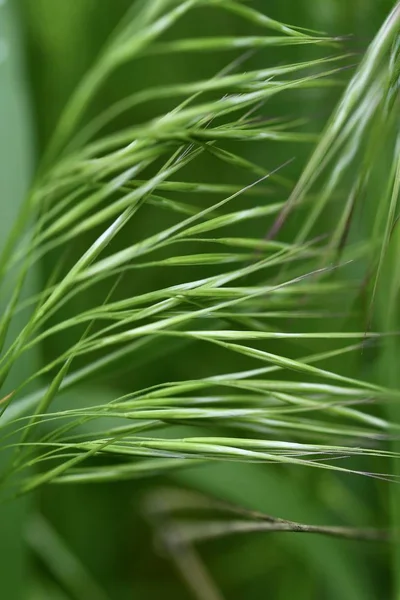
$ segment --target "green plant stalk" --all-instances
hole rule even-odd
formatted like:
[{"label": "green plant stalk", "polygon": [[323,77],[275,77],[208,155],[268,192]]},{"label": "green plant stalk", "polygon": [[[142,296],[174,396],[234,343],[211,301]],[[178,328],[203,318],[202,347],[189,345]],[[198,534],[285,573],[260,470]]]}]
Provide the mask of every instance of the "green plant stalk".
[{"label": "green plant stalk", "polygon": [[[9,232],[10,224],[15,221],[28,186],[32,165],[32,142],[25,87],[21,82],[22,75],[20,41],[17,20],[12,3],[0,6],[0,41],[7,49],[6,56],[0,66],[0,128],[2,132],[0,140],[0,250]],[[0,578],[1,595],[12,600],[26,600],[27,588],[27,557],[23,536],[30,504],[27,498],[11,503],[3,503],[4,497],[2,489],[0,495],[1,506],[0,513]],[[18,372],[13,371],[7,382],[10,391],[15,389],[25,377],[29,376],[35,368],[35,352],[20,363]],[[9,340],[22,327],[26,319],[26,310],[18,316],[11,315],[9,325]],[[0,471],[7,468],[11,456],[0,441]],[[32,270],[23,289],[24,297],[35,291],[34,271]],[[4,310],[4,304],[0,303],[0,311]]]},{"label": "green plant stalk", "polygon": [[[381,281],[374,291],[379,296],[376,313],[382,322],[382,329],[387,331],[392,326],[400,327],[399,311],[400,293],[400,232],[398,222],[393,226],[393,221],[390,228],[385,237],[386,244],[380,260]],[[381,357],[379,372],[380,380],[393,389],[400,389],[400,377],[398,363],[400,352],[400,345],[398,340],[385,340],[385,342]],[[392,524],[396,537],[393,554],[394,592],[394,600],[400,600],[400,491],[398,485],[393,485],[390,492],[391,496]],[[390,213],[394,212],[395,208],[399,206],[400,194],[400,160],[398,160],[393,180],[393,186],[390,198]],[[400,408],[399,403],[391,403],[388,409],[388,417],[394,426],[400,425]],[[400,441],[397,433],[392,444],[392,452],[400,452]],[[398,461],[394,459],[392,467],[394,474],[400,475],[400,466]]]}]

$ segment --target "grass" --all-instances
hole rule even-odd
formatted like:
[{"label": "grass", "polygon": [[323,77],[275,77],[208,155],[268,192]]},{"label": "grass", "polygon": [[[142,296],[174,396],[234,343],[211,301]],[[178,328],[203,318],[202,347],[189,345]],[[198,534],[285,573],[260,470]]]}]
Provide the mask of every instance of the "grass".
[{"label": "grass", "polygon": [[[341,99],[322,132],[315,132],[301,115],[283,119],[266,118],[262,111],[267,102],[296,92],[303,99],[308,93],[342,85],[343,69],[353,58],[342,52],[340,39],[278,23],[243,3],[230,0],[159,1],[137,3],[112,36],[66,106],[0,257],[0,275],[5,308],[0,323],[1,444],[9,456],[1,481],[3,498],[13,499],[46,484],[117,482],[216,463],[261,464],[309,468],[391,482],[393,537],[399,521],[398,376],[393,356],[399,352],[397,237],[397,216],[400,184],[398,116],[398,38],[400,27],[400,3],[395,5],[345,87]],[[209,53],[237,53],[227,67],[209,78],[141,89],[90,118],[90,108],[108,80],[124,64],[159,55]],[[131,389],[101,402],[81,400],[75,409],[62,401],[64,393],[124,364],[134,371],[147,365],[155,380],[138,386],[133,376]],[[178,38],[167,35],[182,18],[199,8],[233,14],[260,35]],[[239,532],[289,528],[289,521],[242,514],[243,520],[209,521],[208,530],[185,522],[179,525],[190,543],[207,534],[212,537]],[[242,51],[296,46],[308,46],[318,58],[260,69],[246,68]],[[382,539],[381,531],[340,527],[303,525],[290,520],[291,530],[346,537]],[[170,110],[118,129],[120,117],[155,99],[171,102]],[[38,368],[12,384],[10,375],[45,343],[58,350]],[[24,294],[27,276],[45,260],[53,260],[52,274],[37,293]],[[300,176],[292,182],[291,160],[297,144],[310,146],[310,156]],[[176,377],[157,375],[165,357],[180,359],[193,356],[191,369],[176,367]],[[284,147],[286,161],[252,159],[248,148]],[[36,549],[41,532],[58,547],[50,527],[38,519],[29,531],[29,541]],[[204,161],[222,174],[218,181],[191,177],[194,167]],[[72,588],[71,596],[96,597],[95,585],[78,567],[83,588]],[[150,232],[140,232],[142,212],[152,215]],[[364,367],[371,350],[379,356],[373,370]],[[19,315],[28,315],[11,337],[9,329]],[[206,365],[197,363],[198,353],[212,358]],[[398,555],[392,573],[400,572]]]}]

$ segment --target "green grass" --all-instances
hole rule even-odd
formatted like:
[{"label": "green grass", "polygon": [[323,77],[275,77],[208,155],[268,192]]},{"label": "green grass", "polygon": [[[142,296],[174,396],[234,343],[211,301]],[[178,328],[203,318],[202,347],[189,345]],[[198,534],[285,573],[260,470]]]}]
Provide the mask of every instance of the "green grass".
[{"label": "green grass", "polygon": [[[136,3],[111,36],[66,105],[39,164],[32,186],[1,248],[0,277],[4,309],[0,322],[1,450],[6,459],[1,480],[2,496],[8,503],[45,485],[64,486],[170,477],[211,495],[221,494],[218,484],[210,488],[214,469],[270,469],[272,490],[280,498],[279,471],[290,469],[293,487],[307,486],[310,469],[350,496],[349,507],[362,503],[364,484],[371,492],[371,513],[391,495],[389,519],[366,517],[366,523],[304,524],[303,517],[269,516],[255,504],[245,509],[208,500],[225,518],[202,517],[195,502],[196,521],[170,519],[176,507],[186,509],[184,492],[150,518],[187,582],[192,571],[201,598],[221,596],[193,546],[199,539],[229,536],[241,532],[289,531],[387,543],[387,532],[394,540],[385,552],[392,554],[393,598],[400,598],[397,529],[399,522],[399,390],[396,357],[399,352],[397,236],[397,217],[400,185],[398,107],[400,4],[396,4],[359,62],[343,48],[346,40],[279,23],[247,4],[230,0],[156,0]],[[95,580],[42,515],[35,515],[28,529],[28,543],[68,598],[101,598]],[[157,80],[117,98],[104,110],[96,110],[98,100],[123,67],[151,60],[175,61],[179,55],[201,61],[209,75],[165,84]],[[348,566],[328,541],[325,558],[340,580],[335,597],[375,597],[359,565]],[[179,22],[199,10],[236,19],[245,34],[226,35],[199,31],[197,37],[180,36]],[[309,97],[339,90],[342,96],[321,132],[304,115]],[[272,49],[277,57],[294,46],[306,47],[312,58],[269,66],[246,66],[254,57],[242,52]],[[264,110],[294,96],[299,113],[275,118]],[[27,281],[45,265],[40,291],[27,287]],[[21,364],[34,361],[44,347],[42,363],[25,374]],[[300,171],[292,159],[299,150],[309,156]],[[169,534],[187,549],[187,564],[169,538]],[[317,546],[309,546],[309,565],[319,562]],[[82,382],[99,383],[103,393],[88,392]],[[209,73],[214,54],[226,66]],[[121,370],[126,374],[123,385],[111,383]],[[227,501],[244,503],[226,488]]]}]

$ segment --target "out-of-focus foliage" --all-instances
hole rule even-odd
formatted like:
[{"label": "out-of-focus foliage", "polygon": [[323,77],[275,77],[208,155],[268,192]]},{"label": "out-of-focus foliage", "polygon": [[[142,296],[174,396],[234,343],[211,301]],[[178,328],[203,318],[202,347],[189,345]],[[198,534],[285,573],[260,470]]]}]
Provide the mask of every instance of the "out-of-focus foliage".
[{"label": "out-of-focus foliage", "polygon": [[[29,187],[34,164],[32,131],[28,103],[28,87],[25,80],[24,59],[18,23],[9,4],[0,3],[0,182],[0,251],[2,249],[11,224],[17,217],[20,206]],[[10,504],[4,504],[4,496],[1,492],[2,508],[0,512],[0,544],[2,592],[5,596],[20,598],[24,592],[24,579],[27,575],[26,565],[27,549],[23,539],[25,523],[24,516],[27,504],[26,499]],[[11,385],[17,385],[20,377],[25,377],[38,367],[33,355],[23,360],[18,373],[12,373],[9,381]],[[14,320],[11,326],[10,338],[20,329],[24,322],[24,316],[20,314]],[[10,453],[0,449],[0,469],[4,469],[10,457]],[[36,273],[32,272],[25,290],[26,294],[35,292],[34,282]],[[0,297],[0,312],[3,313],[5,306],[4,298]]]}]

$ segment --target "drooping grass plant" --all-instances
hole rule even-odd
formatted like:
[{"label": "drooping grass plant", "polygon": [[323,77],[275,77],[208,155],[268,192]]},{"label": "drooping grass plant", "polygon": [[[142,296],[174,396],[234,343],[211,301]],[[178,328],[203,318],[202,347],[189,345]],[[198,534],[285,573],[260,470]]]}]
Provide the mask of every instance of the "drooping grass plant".
[{"label": "drooping grass plant", "polygon": [[[366,476],[393,482],[393,506],[396,514],[399,451],[398,386],[396,367],[371,373],[362,365],[371,348],[382,357],[383,365],[396,362],[385,358],[399,351],[397,310],[399,282],[395,248],[400,174],[398,111],[400,4],[396,5],[359,64],[323,132],[317,134],[295,115],[284,121],[263,116],[263,105],[278,96],[337,87],[348,59],[338,39],[279,23],[236,0],[157,0],[137,4],[113,34],[65,108],[16,223],[11,229],[0,258],[0,277],[6,308],[0,320],[1,447],[12,451],[0,482],[7,496],[21,495],[44,484],[109,482],[158,474],[218,461],[293,465]],[[90,117],[90,107],[109,78],[122,65],[153,56],[212,52],[238,53],[225,69],[203,80],[151,86],[122,99],[101,114]],[[259,35],[181,39],[169,35],[178,21],[198,9],[233,13]],[[122,366],[131,373],[132,387],[108,401],[71,407],[63,401],[63,393]],[[244,51],[306,44],[319,52],[318,58],[260,69],[246,69]],[[68,340],[31,376],[10,389],[9,375],[26,355],[51,340]],[[158,376],[165,358],[196,355],[198,347],[211,360],[177,376]],[[54,261],[53,273],[38,294],[22,300],[21,293],[30,270],[49,257]],[[198,161],[211,161],[233,180],[197,180],[190,175]],[[171,109],[142,122],[135,121],[135,107],[160,99],[171,102]],[[295,183],[289,174],[295,144],[309,144],[311,156]],[[277,163],[272,152],[256,161],[246,148],[254,144],[287,147],[287,160]],[[26,323],[11,340],[7,335],[14,316],[27,313]],[[155,381],[137,386],[137,371],[150,363]],[[148,211],[154,222],[149,234],[140,234],[141,212]],[[107,127],[126,113],[132,121],[116,133]],[[376,188],[376,173],[384,173],[385,189]],[[249,222],[260,235],[247,234]]]}]

